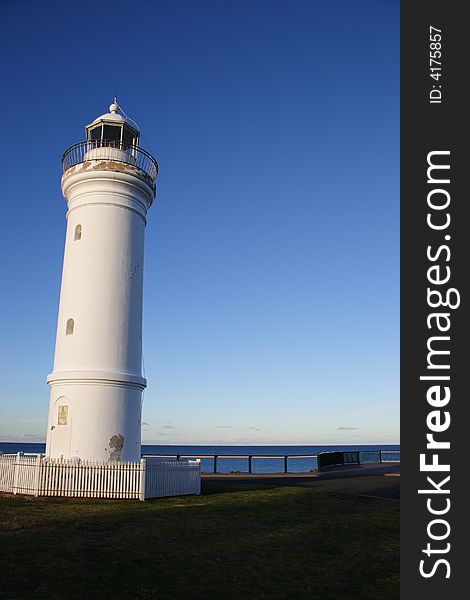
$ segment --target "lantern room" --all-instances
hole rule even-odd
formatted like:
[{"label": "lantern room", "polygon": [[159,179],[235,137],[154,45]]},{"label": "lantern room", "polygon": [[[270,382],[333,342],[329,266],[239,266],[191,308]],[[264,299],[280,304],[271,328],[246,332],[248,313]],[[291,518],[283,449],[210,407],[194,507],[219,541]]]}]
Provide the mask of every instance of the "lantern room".
[{"label": "lantern room", "polygon": [[97,118],[90,124],[85,127],[87,141],[92,143],[94,147],[101,147],[105,146],[112,147],[124,150],[133,147],[138,146],[140,132],[136,124],[126,117],[119,113],[119,107],[116,101],[109,106],[109,112]]}]

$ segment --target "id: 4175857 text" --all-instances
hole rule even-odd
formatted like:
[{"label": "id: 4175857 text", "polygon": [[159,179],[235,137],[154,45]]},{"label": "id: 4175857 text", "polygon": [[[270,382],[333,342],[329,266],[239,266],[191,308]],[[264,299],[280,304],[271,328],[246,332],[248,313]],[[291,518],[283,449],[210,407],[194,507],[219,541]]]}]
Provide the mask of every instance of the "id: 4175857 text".
[{"label": "id: 4175857 text", "polygon": [[442,86],[440,83],[440,79],[442,75],[442,30],[430,25],[429,32],[429,75],[434,81],[432,88],[429,93],[429,102],[432,104],[438,104],[442,102]]}]

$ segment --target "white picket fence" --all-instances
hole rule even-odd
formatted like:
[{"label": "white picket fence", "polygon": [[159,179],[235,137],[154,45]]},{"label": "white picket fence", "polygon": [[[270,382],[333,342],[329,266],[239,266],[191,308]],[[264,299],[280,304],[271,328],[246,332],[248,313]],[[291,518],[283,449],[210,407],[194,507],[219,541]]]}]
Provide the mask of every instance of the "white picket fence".
[{"label": "white picket fence", "polygon": [[144,494],[146,498],[195,494],[199,495],[201,491],[200,468],[200,460],[173,460],[153,458],[144,458],[143,462],[145,473],[143,480],[145,485]]},{"label": "white picket fence", "polygon": [[39,496],[60,496],[102,498],[126,498],[143,500],[151,498],[192,494],[200,494],[200,460],[162,460],[154,458],[143,458],[140,462],[114,463],[68,459],[52,459],[40,454],[19,454],[0,454],[0,491],[9,493]]}]

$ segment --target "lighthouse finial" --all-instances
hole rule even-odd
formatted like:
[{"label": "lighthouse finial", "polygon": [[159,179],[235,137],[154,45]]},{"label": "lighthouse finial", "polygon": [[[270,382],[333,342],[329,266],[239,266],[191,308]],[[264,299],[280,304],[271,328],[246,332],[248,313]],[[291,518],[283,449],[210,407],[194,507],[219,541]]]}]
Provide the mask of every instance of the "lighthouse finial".
[{"label": "lighthouse finial", "polygon": [[115,114],[118,113],[119,107],[119,106],[117,102],[117,96],[115,93],[113,103],[109,106],[109,110],[110,112]]}]

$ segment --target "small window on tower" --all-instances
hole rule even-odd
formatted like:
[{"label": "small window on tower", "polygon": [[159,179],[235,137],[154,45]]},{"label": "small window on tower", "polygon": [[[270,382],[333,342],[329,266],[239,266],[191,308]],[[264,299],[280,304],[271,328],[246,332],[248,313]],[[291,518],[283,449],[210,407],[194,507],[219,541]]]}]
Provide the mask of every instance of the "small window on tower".
[{"label": "small window on tower", "polygon": [[70,335],[73,334],[74,330],[74,320],[72,319],[68,319],[66,327],[66,335]]},{"label": "small window on tower", "polygon": [[82,236],[82,228],[81,224],[80,224],[76,226],[75,231],[74,237],[74,241],[80,240]]}]

